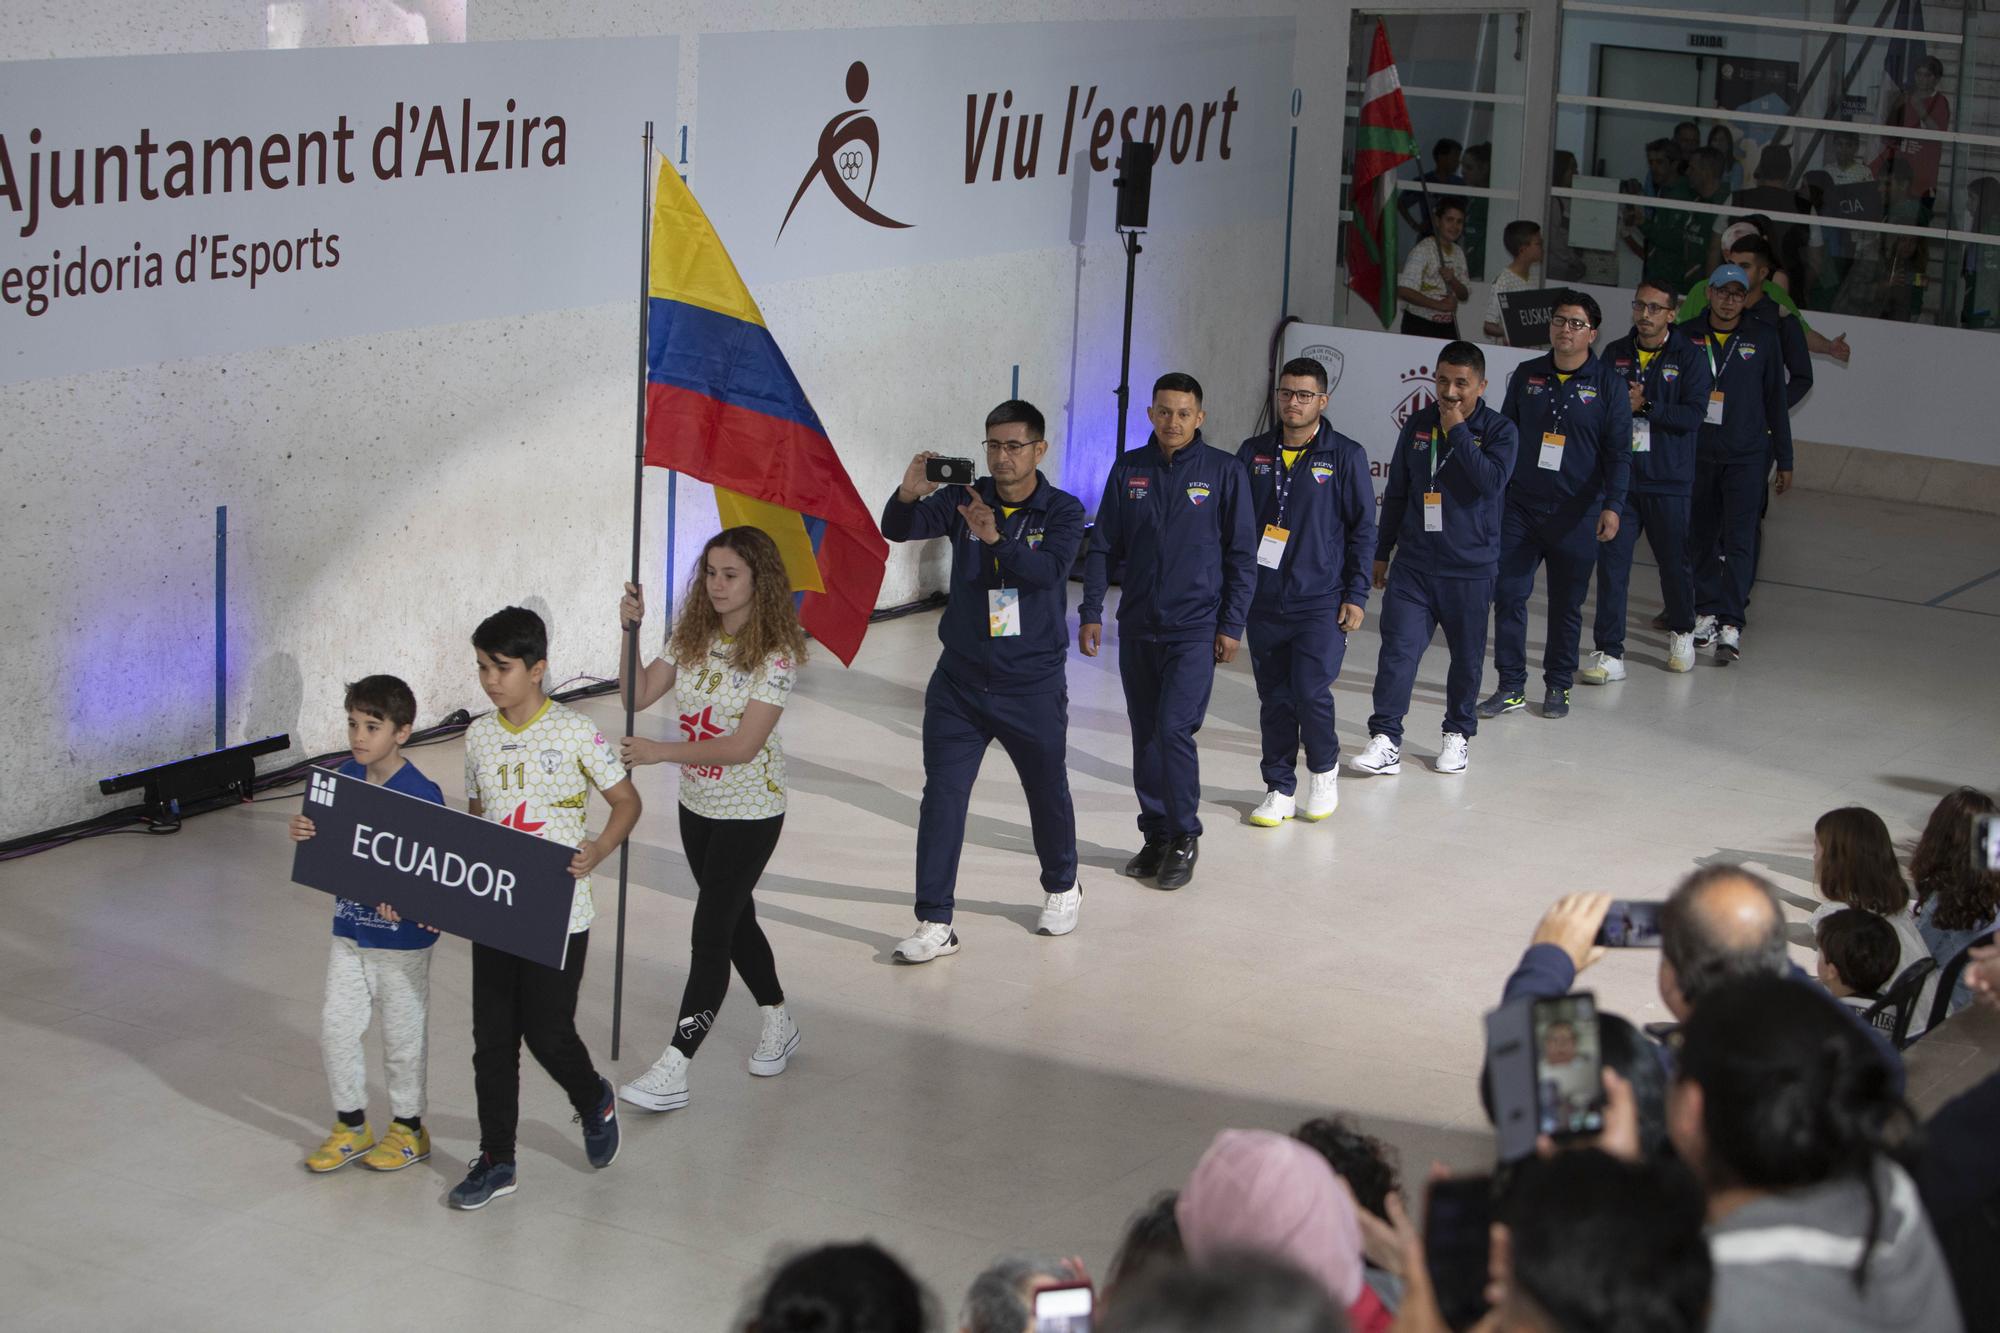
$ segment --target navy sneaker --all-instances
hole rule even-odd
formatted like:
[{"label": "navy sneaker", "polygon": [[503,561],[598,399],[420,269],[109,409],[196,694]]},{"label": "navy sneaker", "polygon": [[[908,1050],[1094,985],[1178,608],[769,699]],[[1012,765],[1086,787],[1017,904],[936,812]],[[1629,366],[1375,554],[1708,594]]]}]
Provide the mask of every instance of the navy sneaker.
[{"label": "navy sneaker", "polygon": [[1557,690],[1551,689],[1547,691],[1542,709],[1542,717],[1549,719],[1558,719],[1568,716],[1570,709],[1570,689]]},{"label": "navy sneaker", "polygon": [[615,1090],[600,1076],[601,1098],[596,1110],[588,1116],[579,1115],[575,1118],[581,1123],[586,1154],[592,1166],[599,1169],[610,1166],[618,1154],[620,1143],[620,1132],[617,1118]]},{"label": "navy sneaker", "polygon": [[1525,696],[1517,690],[1511,691],[1503,687],[1478,704],[1477,710],[1480,717],[1491,718],[1526,708]]},{"label": "navy sneaker", "polygon": [[487,1154],[483,1153],[471,1163],[467,1177],[449,1193],[448,1202],[453,1209],[473,1210],[483,1207],[494,1198],[514,1193],[517,1188],[515,1163],[496,1163]]}]

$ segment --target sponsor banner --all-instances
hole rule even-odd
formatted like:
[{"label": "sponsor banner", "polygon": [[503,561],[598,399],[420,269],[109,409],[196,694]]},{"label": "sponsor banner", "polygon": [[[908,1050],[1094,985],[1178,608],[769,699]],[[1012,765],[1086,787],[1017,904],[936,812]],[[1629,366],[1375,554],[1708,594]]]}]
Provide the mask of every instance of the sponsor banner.
[{"label": "sponsor banner", "polygon": [[1113,235],[1115,166],[1122,140],[1143,139],[1156,145],[1149,231],[1183,231],[1281,214],[1284,205],[1295,20],[1283,19],[1099,23],[972,24],[885,29],[718,34],[701,37],[697,151],[701,202],[750,284],[1055,246]]},{"label": "sponsor banner", "polygon": [[0,85],[0,383],[533,311],[598,304],[634,296],[643,121],[673,114],[678,55],[673,37],[9,62]]},{"label": "sponsor banner", "polygon": [[559,970],[565,964],[575,880],[567,870],[575,849],[448,807],[316,767],[312,770],[302,812],[315,822],[315,836],[295,845],[293,882],[371,906],[387,902],[402,916]]}]

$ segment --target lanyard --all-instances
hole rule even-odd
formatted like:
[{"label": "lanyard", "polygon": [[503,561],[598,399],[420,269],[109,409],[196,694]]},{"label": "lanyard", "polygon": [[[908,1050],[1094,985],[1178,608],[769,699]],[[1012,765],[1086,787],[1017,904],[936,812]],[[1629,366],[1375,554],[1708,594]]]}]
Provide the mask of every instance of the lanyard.
[{"label": "lanyard", "polygon": [[1550,432],[1559,435],[1564,434],[1563,427],[1569,405],[1575,397],[1584,366],[1579,366],[1576,371],[1562,372],[1555,370],[1551,360],[1551,374],[1567,374],[1567,382],[1558,381],[1554,395],[1555,401],[1551,415]]},{"label": "lanyard", "polygon": [[1712,380],[1719,385],[1721,366],[1727,365],[1731,344],[1731,335],[1723,335],[1722,350],[1719,360],[1715,351],[1714,339],[1717,331],[1711,329],[1710,335],[1704,338],[1703,343],[1711,368]]},{"label": "lanyard", "polygon": [[1318,427],[1312,440],[1299,447],[1297,464],[1289,468],[1285,466],[1284,459],[1285,446],[1282,430],[1278,433],[1277,442],[1278,450],[1275,485],[1277,504],[1276,524],[1284,528],[1289,495],[1295,476],[1295,467],[1306,463],[1310,453],[1318,441],[1320,432]]},{"label": "lanyard", "polygon": [[1442,434],[1438,426],[1434,426],[1431,430],[1430,456],[1431,462],[1429,488],[1434,491],[1437,486],[1437,478],[1444,462],[1448,462],[1455,451],[1455,446],[1445,452],[1441,461],[1438,452]]},{"label": "lanyard", "polygon": [[[1001,512],[997,526],[1001,532],[1002,540],[1018,540],[1028,521],[1028,510],[1025,503],[1010,517]],[[999,581],[998,586],[1002,588],[1008,587],[996,552],[987,557],[991,560],[993,574]],[[993,504],[997,511],[1003,505],[996,491]],[[1008,530],[1011,522],[1012,530]]]}]

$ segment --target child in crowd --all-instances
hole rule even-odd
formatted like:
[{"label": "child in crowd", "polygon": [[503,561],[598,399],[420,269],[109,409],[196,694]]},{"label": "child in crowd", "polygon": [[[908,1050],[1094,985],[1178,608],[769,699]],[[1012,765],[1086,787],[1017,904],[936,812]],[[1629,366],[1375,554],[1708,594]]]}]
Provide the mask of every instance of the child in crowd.
[{"label": "child in crowd", "polygon": [[1503,231],[1502,239],[1511,261],[1494,279],[1483,323],[1483,331],[1487,339],[1506,346],[1506,340],[1499,297],[1502,293],[1532,289],[1531,271],[1542,262],[1544,246],[1541,225],[1531,220],[1521,219],[1509,223]]},{"label": "child in crowd", "polygon": [[1846,907],[1831,914],[1817,927],[1818,978],[1828,991],[1847,1005],[1863,1010],[1870,1008],[1896,975],[1900,949],[1896,932],[1882,917],[1860,909]]},{"label": "child in crowd", "polygon": [[[1993,798],[1968,786],[1946,794],[1934,809],[1912,857],[1910,871],[1917,898],[1915,925],[1942,970],[1975,940],[2000,926],[2000,873],[1974,869],[1973,824],[1977,817],[1996,813]],[[1971,1003],[1972,993],[1961,977],[1953,992],[1949,1012],[1956,1013]]]},{"label": "child in crowd", "polygon": [[[586,717],[544,695],[548,636],[542,619],[531,610],[510,606],[483,620],[472,636],[482,688],[496,707],[466,730],[465,788],[471,813],[575,847],[570,942],[561,970],[474,943],[472,965],[475,1091],[480,1125],[480,1154],[449,1198],[453,1208],[474,1209],[516,1189],[515,1140],[519,1114],[519,1054],[522,1043],[566,1093],[582,1125],[586,1155],[594,1168],[610,1166],[619,1148],[614,1089],[597,1072],[575,1026],[575,1009],[594,915],[590,872],[630,834],[642,810],[641,800],[609,741]],[[611,815],[596,839],[586,837],[586,810],[592,785],[610,802]]]},{"label": "child in crowd", "polygon": [[[372,1169],[393,1172],[427,1159],[430,1138],[423,1124],[427,1061],[428,975],[436,930],[400,919],[387,903],[372,910],[352,900],[336,898],[322,1016],[321,1049],[338,1121],[327,1139],[304,1160],[309,1171],[326,1174],[356,1160]],[[339,766],[338,775],[368,782],[443,805],[442,791],[401,754],[415,722],[416,704],[411,688],[396,676],[372,675],[348,685],[344,700],[351,757]],[[393,1121],[378,1143],[366,1122],[366,1063],[363,1039],[375,1011],[380,1010],[385,1067]],[[315,836],[315,823],[303,813],[292,817],[288,830],[295,843]]]},{"label": "child in crowd", "polygon": [[[1900,947],[1893,977],[1930,955],[1909,910],[1911,893],[1899,867],[1893,841],[1885,822],[1874,811],[1852,805],[1827,812],[1815,824],[1814,875],[1821,895],[1828,900],[1810,919],[1814,930],[1844,906],[1877,914],[1894,929]],[[1927,985],[1909,1032],[1913,1037],[1926,1027],[1932,987]]]}]

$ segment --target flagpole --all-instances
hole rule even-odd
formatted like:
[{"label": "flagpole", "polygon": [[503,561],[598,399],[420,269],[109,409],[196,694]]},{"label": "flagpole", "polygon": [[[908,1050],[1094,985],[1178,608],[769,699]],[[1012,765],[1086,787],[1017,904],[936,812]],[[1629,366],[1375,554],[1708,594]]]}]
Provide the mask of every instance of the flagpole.
[{"label": "flagpole", "polygon": [[[651,233],[652,227],[651,188],[654,165],[654,122],[645,122],[643,141],[644,163],[640,188],[642,229],[638,313],[635,440],[630,582],[640,583],[641,534],[646,420]],[[629,835],[619,848],[611,1051],[611,1060],[616,1061],[621,1053],[622,999],[630,841]],[[627,624],[623,672],[624,736],[635,734],[637,677],[639,668],[639,623]]]}]

